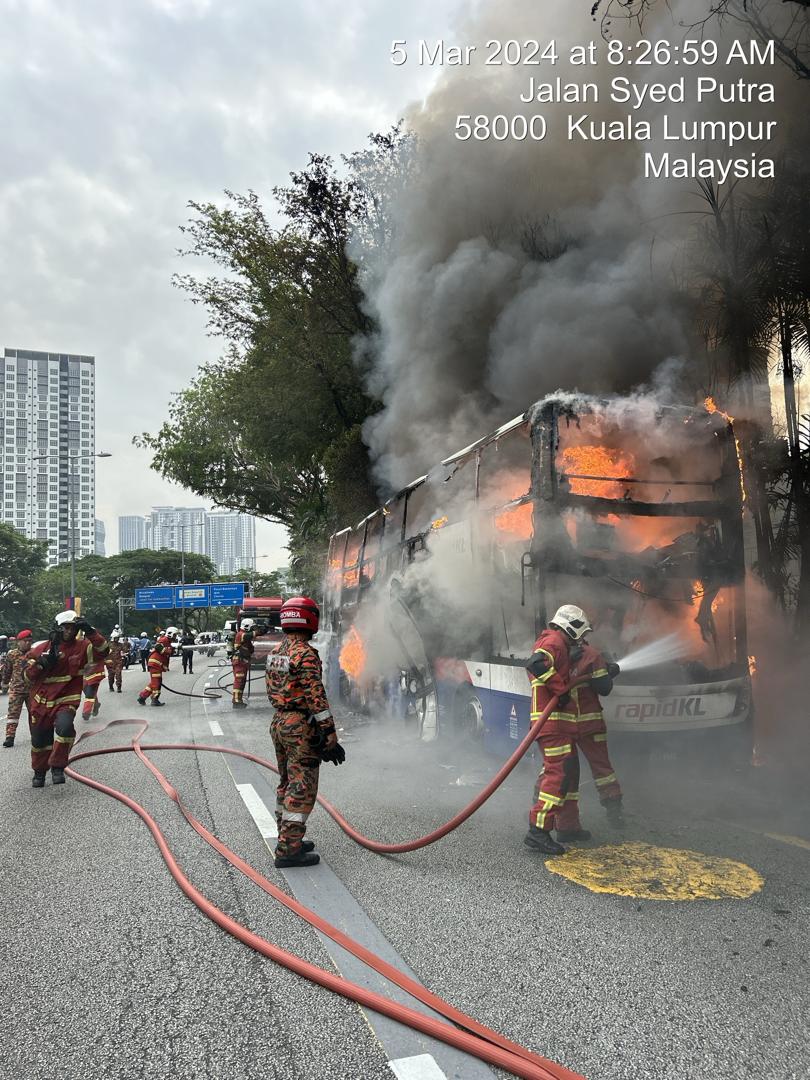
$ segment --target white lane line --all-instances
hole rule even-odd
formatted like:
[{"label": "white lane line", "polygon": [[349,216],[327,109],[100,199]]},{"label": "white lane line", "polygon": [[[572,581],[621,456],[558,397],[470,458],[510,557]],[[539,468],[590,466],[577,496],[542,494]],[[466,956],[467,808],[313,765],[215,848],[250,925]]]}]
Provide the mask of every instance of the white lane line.
[{"label": "white lane line", "polygon": [[441,1070],[431,1054],[422,1054],[415,1056],[393,1060],[388,1063],[397,1080],[447,1080],[446,1074]]},{"label": "white lane line", "polygon": [[212,734],[216,736],[223,736],[223,731],[220,724],[216,721],[208,721],[210,729]]},{"label": "white lane line", "polygon": [[263,839],[274,838],[278,836],[277,824],[274,816],[268,809],[256,791],[252,784],[248,783],[235,784]]}]

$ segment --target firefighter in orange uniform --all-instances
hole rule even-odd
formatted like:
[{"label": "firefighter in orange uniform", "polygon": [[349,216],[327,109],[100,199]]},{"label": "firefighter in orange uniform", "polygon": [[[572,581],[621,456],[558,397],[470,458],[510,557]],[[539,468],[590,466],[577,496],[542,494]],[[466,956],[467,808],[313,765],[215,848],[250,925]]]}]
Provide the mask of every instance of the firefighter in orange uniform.
[{"label": "firefighter in orange uniform", "polygon": [[345,761],[345,752],[338,742],[334,722],[323,685],[321,659],[309,640],[318,631],[319,609],[315,601],[307,597],[297,597],[285,601],[280,610],[280,623],[286,637],[268,656],[266,668],[266,684],[268,696],[275,709],[270,729],[277,758],[280,780],[277,790],[276,817],[280,830],[275,856],[275,867],[311,866],[319,863],[319,855],[313,851],[314,844],[304,839],[307,819],[314,806],[317,794],[320,761],[330,761],[337,766]]},{"label": "firefighter in orange uniform", "polygon": [[169,669],[169,663],[173,649],[173,639],[180,631],[174,627],[168,627],[162,634],[158,636],[153,649],[148,658],[147,667],[150,678],[149,684],[140,693],[137,698],[138,703],[143,706],[150,697],[153,706],[159,707],[165,704],[158,699],[162,688],[163,672]]},{"label": "firefighter in orange uniform", "polygon": [[73,610],[65,610],[56,615],[56,628],[47,641],[37,643],[29,652],[24,672],[26,682],[30,689],[29,707],[30,711],[31,759],[34,774],[32,784],[36,789],[44,786],[47,772],[50,767],[53,785],[65,783],[64,771],[75,736],[74,718],[81,700],[83,671],[87,666],[105,658],[109,647],[105,638]]},{"label": "firefighter in orange uniform", "polygon": [[243,694],[250,666],[250,660],[254,650],[253,636],[254,636],[254,619],[246,618],[242,622],[234,637],[231,660],[233,673],[232,708],[246,708],[247,704],[243,701]]},{"label": "firefighter in orange uniform", "polygon": [[114,630],[110,639],[110,649],[106,664],[108,683],[111,692],[115,689],[118,693],[122,693],[122,673],[130,648],[129,640],[121,637],[120,631]]},{"label": "firefighter in orange uniform", "polygon": [[87,665],[84,672],[83,683],[83,692],[85,700],[82,706],[82,719],[86,721],[100,712],[101,704],[99,694],[101,684],[105,677],[106,658],[95,659]]},{"label": "firefighter in orange uniform", "polygon": [[[599,762],[600,778],[604,780],[600,793],[604,800],[620,798],[621,793],[607,758],[606,746],[594,736],[602,733],[597,716],[598,693],[612,690],[612,677],[618,673],[618,665],[611,665],[612,675],[596,650],[585,651],[584,637],[592,629],[585,611],[574,605],[562,605],[537,640],[527,668],[531,683],[531,722],[535,723],[553,696],[558,698],[557,705],[545,720],[537,740],[543,754],[543,768],[537,782],[530,818],[529,831],[523,842],[530,848],[551,855],[564,854],[565,848],[550,836],[555,827],[566,834],[565,824],[572,824],[573,839],[585,839],[586,835],[578,824],[579,761],[577,747],[580,734],[578,720],[583,717],[589,761]],[[589,674],[596,684],[592,698],[585,688]]]},{"label": "firefighter in orange uniform", "polygon": [[24,677],[24,670],[26,663],[26,656],[32,644],[31,630],[23,629],[16,635],[16,644],[6,654],[3,666],[2,677],[9,693],[5,732],[4,749],[13,747],[23,704],[29,712],[28,689]]}]

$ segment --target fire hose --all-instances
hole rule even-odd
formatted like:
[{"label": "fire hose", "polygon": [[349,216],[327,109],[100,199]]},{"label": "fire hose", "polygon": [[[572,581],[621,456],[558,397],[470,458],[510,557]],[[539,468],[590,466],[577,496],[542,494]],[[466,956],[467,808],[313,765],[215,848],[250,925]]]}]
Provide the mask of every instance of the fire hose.
[{"label": "fire hose", "polygon": [[[120,724],[136,724],[140,729],[130,745],[73,753],[69,763],[74,766],[81,759],[113,753],[133,752],[154,775],[168,797],[176,803],[186,820],[205,841],[255,884],[368,965],[462,1029],[437,1021],[299,958],[255,934],[223,912],[194,887],[176,861],[159,826],[146,810],[123,792],[81,774],[68,766],[67,775],[121,802],[137,813],[149,828],[169,870],[184,894],[210,919],[245,944],[292,971],[332,991],[527,1080],[583,1080],[578,1074],[531,1052],[474,1020],[382,960],[275,886],[224,845],[192,815],[164,775],[145,754],[145,750],[186,749],[236,755],[276,772],[274,764],[248,752],[222,747],[190,743],[159,743],[142,745],[140,741],[149,724],[140,720],[121,720],[84,733],[77,742]],[[343,830],[369,849],[383,852],[413,850],[436,841],[471,815],[506,778],[537,736],[540,726],[556,703],[555,697],[505,765],[467,808],[433,833],[405,845],[385,845],[364,839],[349,826],[342,817],[321,795],[317,799]]]}]

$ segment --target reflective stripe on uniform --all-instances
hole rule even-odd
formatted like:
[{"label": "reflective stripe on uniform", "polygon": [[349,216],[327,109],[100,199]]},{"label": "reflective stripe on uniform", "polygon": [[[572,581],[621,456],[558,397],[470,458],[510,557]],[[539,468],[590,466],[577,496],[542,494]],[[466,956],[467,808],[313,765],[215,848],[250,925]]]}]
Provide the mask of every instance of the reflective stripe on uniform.
[{"label": "reflective stripe on uniform", "polygon": [[607,742],[607,733],[598,733],[593,735],[594,742]]},{"label": "reflective stripe on uniform", "polygon": [[63,676],[49,676],[44,678],[42,682],[47,684],[54,683],[61,683],[68,682],[74,677],[70,675],[65,675]]},{"label": "reflective stripe on uniform", "polygon": [[617,778],[615,773],[612,773],[607,776],[597,779],[595,781],[596,786],[604,786],[613,783],[617,782]]},{"label": "reflective stripe on uniform", "polygon": [[57,743],[71,745],[75,742],[75,737],[62,736],[58,734],[54,734],[54,741]]},{"label": "reflective stripe on uniform", "polygon": [[580,796],[579,795],[579,791],[575,793],[569,793],[564,796],[564,801],[578,801]]},{"label": "reflective stripe on uniform", "polygon": [[538,796],[538,801],[542,801],[548,803],[553,806],[558,806],[563,804],[563,798],[552,795],[541,790]]},{"label": "reflective stripe on uniform", "polygon": [[609,674],[607,669],[606,668],[602,669],[599,669],[591,673],[591,678],[601,678],[606,676]]},{"label": "reflective stripe on uniform", "polygon": [[593,720],[600,720],[603,718],[603,714],[600,710],[600,712],[589,713],[578,716],[575,719],[577,723],[589,722]]},{"label": "reflective stripe on uniform", "polygon": [[549,747],[542,748],[544,756],[549,757],[559,756],[571,753],[572,751],[572,743],[567,743],[559,746]]},{"label": "reflective stripe on uniform", "polygon": [[44,704],[50,706],[54,706],[62,704],[78,704],[81,699],[81,693],[78,694],[68,695],[54,699],[50,699],[39,694],[34,694],[34,701],[39,704]]},{"label": "reflective stripe on uniform", "polygon": [[331,713],[329,709],[326,709],[313,715],[316,721],[321,721],[326,720],[331,718]]},{"label": "reflective stripe on uniform", "polygon": [[549,666],[549,670],[541,675],[533,677],[532,686],[544,684],[550,677],[556,673],[553,655],[548,651],[542,648],[538,648],[532,655],[531,659],[541,653],[548,658]]}]

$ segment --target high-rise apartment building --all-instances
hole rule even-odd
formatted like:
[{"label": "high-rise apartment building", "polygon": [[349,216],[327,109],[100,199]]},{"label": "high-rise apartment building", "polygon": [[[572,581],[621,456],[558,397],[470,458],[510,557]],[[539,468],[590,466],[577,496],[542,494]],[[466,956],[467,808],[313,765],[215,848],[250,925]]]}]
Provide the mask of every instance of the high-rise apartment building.
[{"label": "high-rise apartment building", "polygon": [[0,468],[3,478],[2,520],[29,538],[47,541],[49,563],[68,560],[72,549],[77,557],[95,552],[95,378],[94,357],[5,348],[2,360],[0,387]]},{"label": "high-rise apartment building", "polygon": [[232,575],[243,569],[255,569],[256,553],[256,538],[255,517],[235,512],[222,511],[206,514],[206,553],[216,565],[220,574]]},{"label": "high-rise apartment building", "polygon": [[242,569],[255,570],[256,556],[255,519],[248,515],[227,511],[207,511],[203,508],[153,507],[148,517],[130,516],[119,517],[119,544],[121,552],[143,547],[156,550],[161,548],[203,554],[211,559],[220,574],[233,575]]},{"label": "high-rise apartment building", "polygon": [[124,552],[132,550],[142,549],[146,547],[146,519],[142,516],[119,516],[118,520],[119,536],[119,551]]},{"label": "high-rise apartment building", "polygon": [[104,522],[99,519],[95,519],[95,554],[102,557],[106,557],[106,530]]}]

